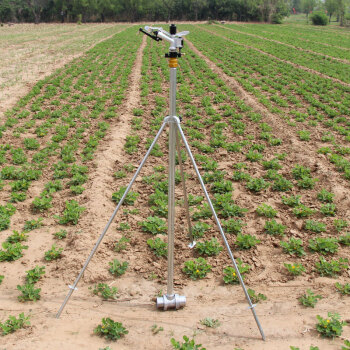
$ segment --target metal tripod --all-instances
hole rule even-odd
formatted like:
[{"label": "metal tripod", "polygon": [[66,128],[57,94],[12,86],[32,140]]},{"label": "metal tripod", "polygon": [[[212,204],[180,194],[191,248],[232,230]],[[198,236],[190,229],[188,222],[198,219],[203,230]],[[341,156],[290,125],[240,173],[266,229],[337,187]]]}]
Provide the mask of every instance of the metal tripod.
[{"label": "metal tripod", "polygon": [[[169,53],[165,56],[169,58],[170,78],[170,112],[169,116],[165,117],[161,126],[147,152],[130,182],[118,204],[91,252],[78,276],[69,291],[55,318],[59,318],[65,306],[70,298],[89,263],[99,246],[125,199],[166,125],[169,125],[169,151],[168,196],[168,266],[167,293],[161,297],[157,297],[157,307],[165,310],[172,309],[178,309],[185,306],[186,302],[186,297],[174,293],[174,238],[175,234],[174,230],[175,224],[175,166],[176,144],[178,152],[179,162],[181,162],[181,158],[178,134],[179,134],[190,159],[217,225],[234,268],[244,292],[247,301],[255,319],[263,340],[265,340],[265,336],[262,328],[254,309],[256,305],[252,304],[251,300],[221,225],[207,191],[185,136],[181,127],[180,120],[176,115],[176,84],[177,58],[181,56],[180,50],[184,44],[181,36],[188,34],[183,32],[176,35],[176,27],[172,24],[169,33],[160,28],[146,27],[147,32],[141,29],[140,30],[152,38],[157,41],[164,39],[171,43]],[[187,216],[189,228],[189,235],[192,243],[189,247],[193,247],[195,243],[192,236],[188,210],[187,206]],[[186,188],[184,184],[184,188],[185,205],[187,205],[187,200]],[[180,163],[183,185],[184,179],[182,168],[182,164]]]}]

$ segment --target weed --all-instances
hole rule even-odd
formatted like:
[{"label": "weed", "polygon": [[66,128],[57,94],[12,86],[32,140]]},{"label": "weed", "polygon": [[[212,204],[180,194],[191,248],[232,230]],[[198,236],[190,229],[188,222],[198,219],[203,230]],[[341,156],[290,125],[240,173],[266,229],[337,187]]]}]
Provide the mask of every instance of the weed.
[{"label": "weed", "polygon": [[[129,192],[124,199],[123,204],[124,205],[133,205],[138,197],[140,195],[136,192]],[[125,192],[127,187],[123,186],[118,191],[113,193],[112,196],[112,200],[118,203],[119,203]]]},{"label": "weed", "polygon": [[110,265],[109,271],[111,274],[117,277],[123,275],[126,271],[128,267],[129,263],[125,261],[123,262],[118,261],[120,260],[115,259],[111,262],[109,262],[109,267]]},{"label": "weed", "polygon": [[305,294],[304,294],[298,299],[300,303],[306,307],[310,307],[314,308],[318,300],[322,299],[322,296],[318,295],[315,295],[313,291],[309,289],[308,288]]},{"label": "weed", "polygon": [[164,328],[155,324],[151,326],[151,330],[153,335],[155,335],[162,331],[164,331]]},{"label": "weed", "polygon": [[207,327],[212,328],[216,328],[220,326],[221,324],[219,320],[218,319],[214,319],[209,317],[203,318],[205,319],[200,320],[200,324],[205,325]]},{"label": "weed", "polygon": [[309,240],[309,247],[312,251],[319,252],[322,254],[332,254],[336,253],[339,247],[336,238],[331,238],[317,237],[317,238]]},{"label": "weed", "polygon": [[304,271],[305,273],[305,269],[303,265],[298,263],[294,264],[290,264],[284,263],[285,268],[289,271],[288,272],[294,276],[296,276],[301,275]]},{"label": "weed", "polygon": [[62,254],[63,248],[56,248],[56,246],[57,245],[53,244],[50,250],[46,251],[44,256],[45,260],[50,261],[60,259]]},{"label": "weed", "polygon": [[239,249],[249,249],[256,246],[256,244],[260,243],[260,239],[259,241],[256,237],[249,234],[245,235],[239,233],[236,240],[235,244],[237,245]]},{"label": "weed", "polygon": [[269,221],[267,221],[265,222],[264,229],[267,234],[274,235],[278,235],[283,236],[285,232],[286,226],[283,225],[277,222],[277,221],[273,219]]},{"label": "weed", "polygon": [[281,240],[280,244],[284,251],[285,252],[291,255],[295,255],[300,256],[306,255],[305,251],[303,250],[302,241],[301,239],[297,239],[293,237],[291,237],[288,242],[282,241]]},{"label": "weed", "polygon": [[40,299],[40,293],[41,289],[39,288],[35,288],[35,285],[30,283],[26,283],[26,284],[22,286],[18,285],[17,284],[17,288],[21,293],[22,291],[22,295],[18,296],[18,300],[22,302],[29,301],[36,301]]},{"label": "weed", "polygon": [[336,313],[334,313],[328,312],[328,317],[326,318],[320,317],[322,316],[317,315],[318,322],[316,325],[316,330],[324,337],[332,338],[339,337],[342,333],[343,329],[342,329],[347,323],[343,321],[340,320],[340,315]]},{"label": "weed", "polygon": [[167,228],[166,224],[164,220],[156,216],[152,216],[154,217],[148,217],[145,221],[139,222],[139,224],[144,232],[150,233],[154,235],[161,234],[166,234],[167,230]]},{"label": "weed", "polygon": [[[238,284],[239,282],[239,278],[237,274],[236,275],[236,271],[232,266],[228,266],[223,269],[223,277],[224,283],[229,284]],[[240,258],[237,258],[236,261],[237,266],[243,280],[244,278],[246,273],[250,270],[250,266],[248,264],[244,264]]]},{"label": "weed", "polygon": [[270,206],[264,203],[263,204],[258,207],[257,207],[256,211],[258,215],[267,217],[268,218],[272,218],[276,216],[277,214],[277,210],[276,210]]},{"label": "weed", "polygon": [[193,280],[201,279],[205,277],[207,273],[211,271],[211,265],[209,265],[205,259],[201,257],[198,258],[194,260],[189,260],[184,263],[185,267],[181,270],[185,273]]},{"label": "weed", "polygon": [[173,347],[173,349],[180,350],[206,350],[206,348],[202,347],[202,344],[196,344],[194,339],[190,340],[189,339],[188,337],[184,335],[183,338],[184,342],[182,343],[181,343],[173,338],[171,339],[171,343]]},{"label": "weed", "polygon": [[33,284],[39,281],[45,273],[45,266],[36,266],[31,270],[26,271],[27,275],[26,276],[26,282],[29,284]]},{"label": "weed", "polygon": [[55,216],[60,224],[67,224],[72,223],[70,224],[76,225],[77,224],[81,214],[85,211],[85,207],[80,207],[77,201],[73,200],[69,201],[66,201],[65,206],[66,204],[66,207],[62,214],[62,216]]},{"label": "weed", "polygon": [[167,244],[157,237],[158,238],[153,239],[149,239],[147,240],[147,244],[154,253],[155,255],[159,257],[168,255],[167,254]]},{"label": "weed", "polygon": [[96,283],[93,290],[93,294],[95,295],[99,295],[105,300],[112,299],[114,300],[118,298],[117,293],[119,292],[118,291],[117,287],[111,287],[108,285],[104,283],[98,283],[96,286]]},{"label": "weed", "polygon": [[3,323],[0,322],[0,327],[2,331],[2,335],[4,336],[14,332],[19,329],[23,328],[30,325],[30,316],[25,316],[24,313],[20,313],[22,314],[19,314],[17,319],[15,316],[10,315],[8,319]]},{"label": "weed", "polygon": [[94,330],[94,333],[107,339],[115,341],[119,339],[123,336],[129,333],[128,332],[128,331],[121,323],[113,321],[111,318],[102,318],[102,324],[97,326]]},{"label": "weed", "polygon": [[326,276],[333,277],[339,274],[344,270],[348,269],[348,259],[340,258],[337,260],[325,261],[324,257],[320,257],[320,261],[315,264],[317,272],[322,276]]}]

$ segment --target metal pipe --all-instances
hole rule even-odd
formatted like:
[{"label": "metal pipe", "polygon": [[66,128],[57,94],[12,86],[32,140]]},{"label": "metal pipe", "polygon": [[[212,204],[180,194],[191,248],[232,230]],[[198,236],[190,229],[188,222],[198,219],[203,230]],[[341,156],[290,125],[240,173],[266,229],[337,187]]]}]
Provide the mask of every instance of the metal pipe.
[{"label": "metal pipe", "polygon": [[231,259],[235,270],[247,300],[250,308],[252,312],[261,334],[263,340],[265,340],[265,336],[262,328],[255,311],[255,305],[252,304],[251,300],[246,288],[242,277],[240,273],[237,265],[229,245],[218,218],[209,196],[204,183],[200,174],[194,158],[192,154],[184,134],[179,121],[176,125],[179,131],[184,144],[193,166],[197,175],[199,181],[204,193],[216,223],[218,227],[226,248]]},{"label": "metal pipe", "polygon": [[83,267],[75,281],[73,286],[69,286],[70,289],[55,318],[59,318],[65,306],[72,295],[73,291],[77,289],[76,287],[84,272],[91,260],[97,249],[104,237],[119,209],[131,188],[141,170],[152,150],[157,141],[165,126],[166,122],[164,121],[147,152],[139,166],[122,197],[109,220],[87,259]]}]

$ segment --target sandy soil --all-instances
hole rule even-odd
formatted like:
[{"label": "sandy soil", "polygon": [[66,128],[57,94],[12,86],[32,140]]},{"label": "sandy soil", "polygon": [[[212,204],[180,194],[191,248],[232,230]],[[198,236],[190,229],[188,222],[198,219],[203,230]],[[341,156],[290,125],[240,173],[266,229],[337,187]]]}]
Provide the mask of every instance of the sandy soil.
[{"label": "sandy soil", "polygon": [[[326,316],[328,311],[339,312],[344,320],[350,321],[350,299],[335,292],[333,279],[310,276],[301,276],[294,279],[289,279],[276,270],[276,262],[280,263],[278,239],[270,239],[270,246],[258,245],[251,254],[250,260],[254,266],[252,275],[248,277],[249,287],[268,296],[267,300],[258,304],[256,310],[266,336],[266,342],[262,341],[259,332],[240,286],[224,286],[215,271],[202,281],[183,281],[179,273],[175,277],[176,292],[187,297],[187,305],[183,310],[163,312],[156,310],[154,297],[166,289],[166,260],[161,264],[149,258],[143,239],[137,235],[130,241],[130,248],[124,253],[119,253],[119,257],[130,262],[133,267],[128,273],[112,281],[105,267],[111,256],[107,248],[121,236],[115,231],[120,218],[112,226],[100,249],[89,266],[60,319],[55,318],[56,313],[71,285],[114,209],[114,205],[110,200],[113,189],[113,173],[130,160],[122,150],[126,136],[129,132],[133,108],[138,107],[140,101],[139,90],[141,75],[142,54],[146,41],[139,48],[137,59],[131,77],[127,98],[120,111],[120,121],[115,123],[99,149],[84,197],[84,205],[87,209],[77,228],[71,229],[64,258],[60,261],[50,263],[44,277],[37,285],[42,288],[41,300],[35,303],[18,303],[16,286],[20,277],[35,264],[42,264],[43,252],[48,243],[44,236],[48,237],[58,230],[48,218],[47,225],[32,234],[29,249],[24,258],[2,267],[1,274],[6,275],[6,282],[1,286],[0,303],[0,320],[4,320],[9,314],[16,315],[22,312],[31,315],[32,326],[0,339],[7,350],[55,349],[97,349],[109,346],[113,349],[171,349],[170,338],[181,339],[183,335],[192,336],[207,349],[288,350],[292,344],[306,350],[313,344],[323,350],[339,349],[344,339],[350,339],[350,326],[344,327],[343,337],[333,341],[321,339],[315,329],[316,315]],[[232,77],[228,77],[201,54],[214,72],[220,74],[228,85],[256,111],[268,118],[284,140],[286,151],[293,149],[296,159],[310,160],[310,164],[319,163],[325,179],[329,178],[336,179],[336,200],[345,202],[341,209],[349,216],[349,204],[345,195],[348,189],[337,173],[328,169],[320,155],[316,160],[311,146],[307,147],[296,139],[290,137],[291,133],[249,94],[244,91]],[[110,342],[93,335],[93,330],[104,316],[123,323],[130,333],[116,343]],[[93,283],[104,281],[119,288],[119,298],[114,301],[103,301],[88,289]],[[315,309],[301,307],[297,299],[308,287],[324,296]],[[203,326],[198,322],[207,316],[221,321],[221,326],[214,329]],[[246,202],[252,204],[255,196],[246,196],[237,185],[234,196],[242,203]],[[177,240],[176,246],[179,256],[189,255],[186,241]],[[262,228],[261,219],[248,221],[248,229],[255,230]],[[14,226],[23,221],[20,208],[12,220]],[[177,227],[179,236],[184,238],[185,226],[182,221]],[[154,335],[150,327],[155,324],[165,329]],[[132,158],[134,164],[138,164],[143,154],[142,150]],[[154,280],[146,277],[155,269],[160,277]],[[343,283],[349,281],[350,275],[348,270],[349,278],[344,276],[336,280]],[[147,173],[157,164],[157,160],[152,160]],[[136,184],[139,191],[143,186],[139,179]],[[146,199],[141,199],[140,207],[146,204]],[[220,257],[219,266],[227,257]],[[269,197],[265,196],[261,200],[268,201]],[[130,220],[136,223],[137,217]],[[223,165],[226,158],[222,155]]]}]

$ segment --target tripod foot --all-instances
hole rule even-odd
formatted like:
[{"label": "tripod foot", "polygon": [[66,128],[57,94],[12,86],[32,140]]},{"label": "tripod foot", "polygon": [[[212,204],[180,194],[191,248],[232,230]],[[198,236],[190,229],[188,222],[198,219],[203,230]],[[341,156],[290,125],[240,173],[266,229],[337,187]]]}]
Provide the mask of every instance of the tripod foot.
[{"label": "tripod foot", "polygon": [[179,309],[185,306],[186,302],[186,298],[185,296],[181,296],[177,294],[173,294],[175,295],[167,296],[169,295],[164,295],[161,297],[157,297],[157,299],[156,304],[158,309],[168,310],[169,309]]}]

